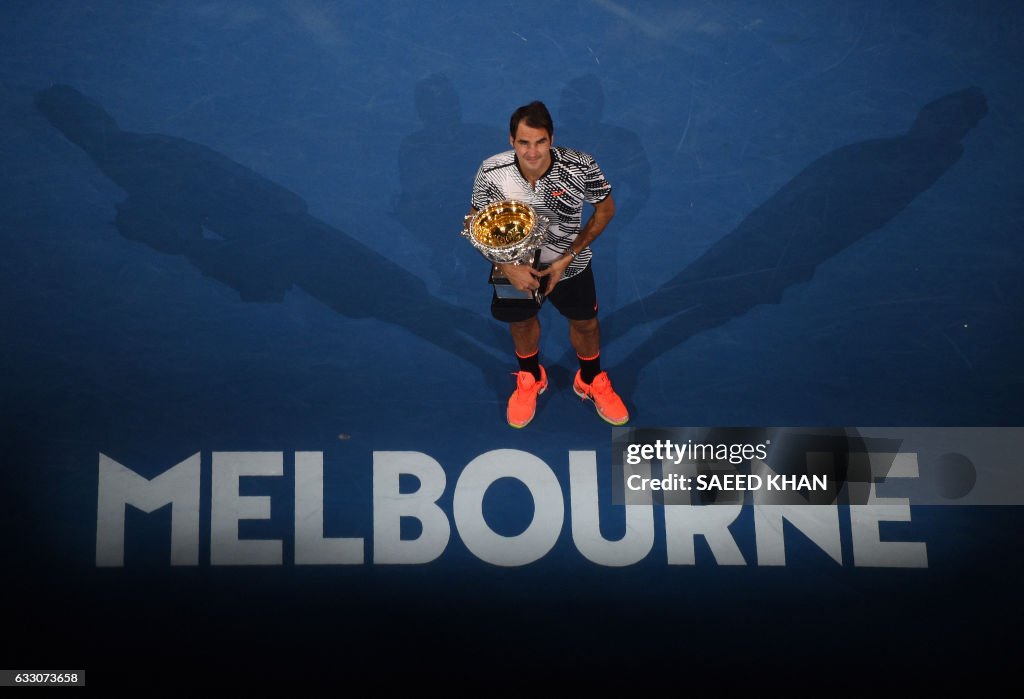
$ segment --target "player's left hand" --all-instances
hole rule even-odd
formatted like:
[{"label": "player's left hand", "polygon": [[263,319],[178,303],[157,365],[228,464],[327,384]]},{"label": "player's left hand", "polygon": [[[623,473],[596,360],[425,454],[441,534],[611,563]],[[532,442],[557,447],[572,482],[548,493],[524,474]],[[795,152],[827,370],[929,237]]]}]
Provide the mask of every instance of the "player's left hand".
[{"label": "player's left hand", "polygon": [[573,257],[566,255],[551,263],[549,267],[541,274],[549,277],[545,293],[545,295],[549,295],[554,289],[561,279],[566,269],[572,261]]}]

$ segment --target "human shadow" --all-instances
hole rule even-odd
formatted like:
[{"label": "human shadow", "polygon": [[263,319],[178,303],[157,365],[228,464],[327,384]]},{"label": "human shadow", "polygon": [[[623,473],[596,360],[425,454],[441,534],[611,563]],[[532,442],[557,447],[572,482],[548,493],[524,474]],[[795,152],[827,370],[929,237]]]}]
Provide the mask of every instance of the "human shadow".
[{"label": "human shadow", "polygon": [[447,76],[437,73],[421,80],[415,85],[414,102],[423,127],[403,139],[399,149],[398,165],[401,190],[394,200],[394,213],[405,228],[430,248],[430,267],[440,276],[440,293],[459,299],[479,298],[483,308],[490,300],[490,288],[486,284],[490,266],[458,233],[464,216],[469,210],[474,177],[484,156],[510,148],[504,129],[463,122],[459,95]]},{"label": "human shadow", "polygon": [[965,149],[960,142],[987,112],[987,101],[981,88],[973,87],[944,96],[924,106],[906,135],[865,141],[839,148],[813,162],[690,265],[651,294],[621,308],[602,320],[602,344],[606,346],[647,322],[668,319],[615,367],[615,382],[625,392],[631,392],[644,366],[691,337],[740,316],[759,304],[778,303],[786,289],[810,278],[819,265],[886,223],[958,161]]},{"label": "human shadow", "polygon": [[374,318],[399,327],[480,369],[497,393],[505,391],[493,379],[495,360],[487,346],[505,354],[493,323],[482,316],[432,296],[420,278],[341,231],[308,214],[305,201],[292,192],[203,145],[163,134],[142,134],[123,131],[98,103],[69,86],[57,85],[36,93],[35,106],[57,129],[89,155],[101,171],[128,194],[117,207],[116,226],[123,236],[166,254],[181,254],[205,275],[231,286],[248,302],[280,302],[291,287],[299,287],[346,318]]},{"label": "human shadow", "polygon": [[638,135],[629,129],[604,122],[604,89],[597,75],[585,74],[568,82],[561,93],[559,113],[555,123],[555,143],[593,154],[613,188],[616,211],[611,228],[595,243],[597,263],[594,270],[600,277],[599,292],[612,298],[616,297],[620,244],[630,225],[646,204],[651,194],[651,170],[649,160]]}]

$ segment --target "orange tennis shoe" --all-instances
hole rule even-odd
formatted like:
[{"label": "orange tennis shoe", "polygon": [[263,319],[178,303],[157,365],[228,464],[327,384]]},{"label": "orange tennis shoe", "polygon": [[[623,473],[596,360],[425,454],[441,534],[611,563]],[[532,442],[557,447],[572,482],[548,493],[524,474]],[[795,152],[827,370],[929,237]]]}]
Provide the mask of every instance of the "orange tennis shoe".
[{"label": "orange tennis shoe", "polygon": [[606,373],[602,371],[596,376],[591,384],[584,383],[581,378],[581,373],[577,371],[574,381],[573,390],[581,399],[593,401],[599,416],[608,423],[618,426],[627,423],[629,419],[629,413],[620,397],[616,394]]},{"label": "orange tennis shoe", "polygon": [[538,382],[530,371],[520,371],[517,375],[517,387],[509,399],[507,409],[507,423],[514,428],[522,428],[529,424],[535,416],[537,396],[544,392],[549,384],[544,367],[540,366],[541,377]]}]

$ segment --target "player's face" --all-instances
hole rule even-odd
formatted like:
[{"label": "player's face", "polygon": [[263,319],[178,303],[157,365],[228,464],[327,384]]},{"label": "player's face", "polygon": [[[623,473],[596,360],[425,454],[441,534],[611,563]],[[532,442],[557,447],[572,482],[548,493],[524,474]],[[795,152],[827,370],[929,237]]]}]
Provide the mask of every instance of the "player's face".
[{"label": "player's face", "polygon": [[511,144],[517,154],[521,168],[526,175],[538,177],[546,172],[551,163],[550,148],[553,142],[545,129],[532,127],[521,121],[517,127],[516,135],[510,138]]}]

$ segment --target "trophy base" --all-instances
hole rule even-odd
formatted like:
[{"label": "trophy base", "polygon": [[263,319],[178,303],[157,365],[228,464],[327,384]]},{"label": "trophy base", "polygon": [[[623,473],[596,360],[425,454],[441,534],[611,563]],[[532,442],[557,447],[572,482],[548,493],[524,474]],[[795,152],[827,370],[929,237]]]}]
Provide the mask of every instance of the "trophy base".
[{"label": "trophy base", "polygon": [[[497,265],[492,265],[489,281],[493,286],[495,295],[499,301],[513,305],[532,304],[538,307],[543,304],[544,296],[543,288],[526,292],[517,290],[500,270]],[[546,278],[541,281],[542,287],[546,287]]]}]

